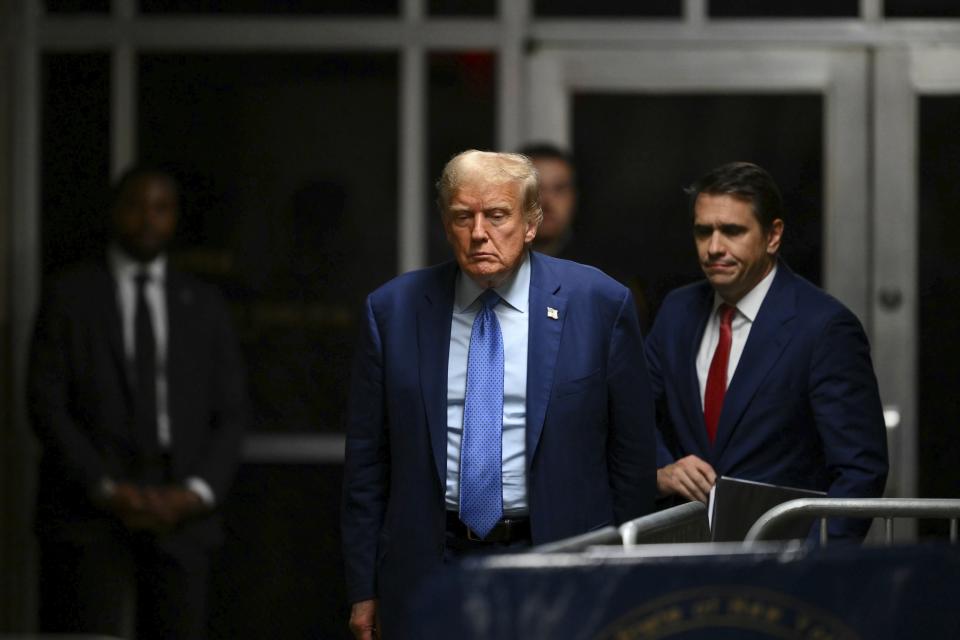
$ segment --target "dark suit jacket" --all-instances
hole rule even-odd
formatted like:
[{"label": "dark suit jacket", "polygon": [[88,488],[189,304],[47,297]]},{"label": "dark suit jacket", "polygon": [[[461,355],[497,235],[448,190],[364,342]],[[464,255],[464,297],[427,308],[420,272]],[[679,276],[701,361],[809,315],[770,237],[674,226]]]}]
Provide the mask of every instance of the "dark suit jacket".
[{"label": "dark suit jacket", "polygon": [[[41,538],[82,540],[101,535],[116,523],[93,505],[89,497],[103,478],[134,482],[142,480],[141,454],[134,438],[132,385],[126,364],[115,282],[105,261],[75,269],[55,279],[45,294],[36,322],[28,378],[28,404],[33,426],[42,446],[36,525]],[[176,482],[195,476],[207,481],[219,502],[224,499],[239,461],[242,432],[247,416],[242,363],[228,311],[218,291],[168,267],[166,282],[168,318],[167,375],[172,451],[172,471]],[[185,524],[175,535],[208,545],[216,543],[220,530],[215,518],[207,517]]]},{"label": "dark suit jacket", "polygon": [[[877,497],[883,494],[888,468],[886,436],[880,400],[866,336],[857,318],[838,301],[797,275],[782,262],[753,325],[733,378],[729,382],[713,447],[707,441],[695,361],[714,298],[713,289],[706,280],[675,290],[665,299],[646,343],[646,354],[658,410],[658,464],[659,468],[691,453],[709,462],[718,474],[788,486],[826,491],[830,497]],[[868,522],[834,520],[830,528],[831,536],[864,536]]]},{"label": "dark suit jacket", "polygon": [[[531,252],[526,429],[528,500],[533,543],[544,543],[643,515],[651,510],[655,488],[654,413],[633,301],[627,289],[593,268]],[[399,276],[368,296],[355,368],[347,439],[342,528],[349,601],[379,597],[385,618],[425,574],[441,565],[444,551],[447,424],[447,367],[457,265],[449,263]],[[558,310],[558,320],[547,317],[547,306]]]}]

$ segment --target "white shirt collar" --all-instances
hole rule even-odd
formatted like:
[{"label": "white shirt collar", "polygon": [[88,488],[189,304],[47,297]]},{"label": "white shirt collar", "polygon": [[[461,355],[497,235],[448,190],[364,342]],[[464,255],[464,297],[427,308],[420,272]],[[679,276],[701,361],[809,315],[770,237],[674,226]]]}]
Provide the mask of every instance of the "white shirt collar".
[{"label": "white shirt collar", "polygon": [[111,245],[108,250],[108,257],[112,272],[117,281],[132,280],[138,272],[145,268],[152,282],[161,283],[165,280],[167,261],[166,255],[162,254],[145,265],[135,260],[116,245]]},{"label": "white shirt collar", "polygon": [[[774,262],[773,268],[757,285],[741,298],[735,306],[739,313],[745,317],[752,323],[755,319],[766,296],[771,286],[777,271],[777,262]],[[714,297],[713,312],[725,301],[715,292]]]},{"label": "white shirt collar", "polygon": [[[526,313],[529,300],[530,274],[530,264],[529,251],[525,250],[520,265],[512,276],[507,279],[502,285],[494,289],[506,303],[521,313]],[[460,269],[457,279],[455,291],[455,307],[457,312],[462,312],[471,307],[484,290]]]}]

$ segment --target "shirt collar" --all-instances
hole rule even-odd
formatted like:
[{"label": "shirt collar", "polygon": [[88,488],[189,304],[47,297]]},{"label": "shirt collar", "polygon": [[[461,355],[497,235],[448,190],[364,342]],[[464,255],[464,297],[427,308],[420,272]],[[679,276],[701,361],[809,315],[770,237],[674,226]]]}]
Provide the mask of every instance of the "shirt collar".
[{"label": "shirt collar", "polygon": [[[528,308],[530,279],[530,264],[529,251],[525,250],[519,268],[503,284],[494,289],[506,303],[521,313],[526,313]],[[480,287],[468,276],[461,269],[457,278],[455,292],[455,307],[457,312],[463,312],[473,305],[484,290]]]},{"label": "shirt collar", "polygon": [[165,279],[167,263],[166,255],[162,254],[149,263],[143,264],[132,258],[116,245],[111,245],[108,251],[108,257],[112,273],[118,281],[128,279],[132,280],[138,272],[145,269],[153,282],[162,283]]},{"label": "shirt collar", "polygon": [[[766,296],[771,286],[777,271],[777,263],[775,262],[771,270],[757,285],[741,298],[735,306],[739,313],[745,317],[752,323],[755,319]],[[713,312],[725,301],[715,292],[714,297]]]}]

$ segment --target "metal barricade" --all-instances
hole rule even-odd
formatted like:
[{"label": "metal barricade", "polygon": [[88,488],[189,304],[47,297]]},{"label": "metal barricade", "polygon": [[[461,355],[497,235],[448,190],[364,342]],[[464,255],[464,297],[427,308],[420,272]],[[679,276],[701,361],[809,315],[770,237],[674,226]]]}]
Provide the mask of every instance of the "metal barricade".
[{"label": "metal barricade", "polygon": [[710,541],[710,535],[706,509],[706,505],[700,502],[689,502],[687,503],[632,520],[621,525],[620,532],[624,548],[630,548],[638,544],[665,543],[682,543],[705,542]]},{"label": "metal barricade", "polygon": [[600,529],[576,536],[537,546],[530,549],[527,553],[572,553],[584,551],[591,547],[605,545],[621,545],[620,531],[615,526],[608,526]]},{"label": "metal barricade", "polygon": [[950,542],[956,545],[958,537],[958,521],[960,517],[960,500],[947,499],[891,498],[806,498],[788,501],[772,508],[757,520],[745,536],[744,545],[749,546],[767,539],[771,531],[786,521],[804,518],[820,518],[820,541],[824,546],[827,542],[827,517],[883,518],[885,522],[885,541],[889,546],[893,540],[893,518],[917,518],[948,519],[950,523]]},{"label": "metal barricade", "polygon": [[709,541],[709,530],[706,514],[706,506],[699,502],[691,502],[661,511],[626,522],[618,528],[611,526],[569,538],[531,548],[528,553],[575,553],[599,546],[611,546],[631,548],[639,544],[672,543],[696,543]]}]

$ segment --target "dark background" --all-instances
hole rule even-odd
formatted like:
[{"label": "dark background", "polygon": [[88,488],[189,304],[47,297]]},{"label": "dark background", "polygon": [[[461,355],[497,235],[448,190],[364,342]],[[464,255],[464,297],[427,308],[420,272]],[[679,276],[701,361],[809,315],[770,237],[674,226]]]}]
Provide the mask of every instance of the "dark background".
[{"label": "dark background", "polygon": [[[960,498],[960,440],[957,436],[957,418],[960,414],[960,396],[955,388],[960,378],[960,341],[957,334],[957,319],[960,315],[960,217],[960,122],[960,97],[954,96],[922,97],[919,102],[919,165],[918,169],[919,207],[919,265],[918,425],[919,493],[923,496]],[[923,522],[919,533],[945,535],[947,522]]]},{"label": "dark background", "polygon": [[642,328],[647,331],[664,296],[673,289],[702,277],[691,235],[691,215],[684,189],[715,166],[735,160],[751,161],[766,168],[780,184],[788,213],[783,257],[795,271],[819,285],[821,272],[822,146],[822,101],[819,95],[662,95],[577,93],[573,102],[573,150],[579,166],[579,211],[570,250],[575,260],[595,265],[630,286],[638,301]]}]

